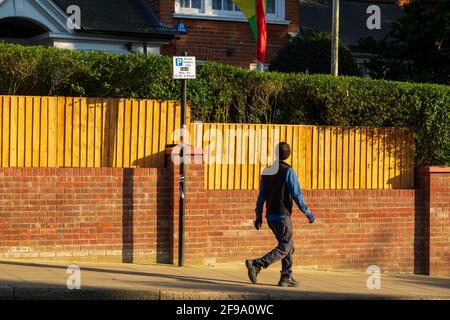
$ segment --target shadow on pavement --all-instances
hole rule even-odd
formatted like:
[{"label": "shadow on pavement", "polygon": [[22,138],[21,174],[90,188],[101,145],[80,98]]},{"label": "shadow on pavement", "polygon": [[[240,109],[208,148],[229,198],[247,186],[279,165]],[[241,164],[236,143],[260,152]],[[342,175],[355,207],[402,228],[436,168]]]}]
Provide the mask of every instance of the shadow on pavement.
[{"label": "shadow on pavement", "polygon": [[[424,297],[416,296],[406,297],[381,293],[355,292],[337,292],[333,290],[325,291],[306,290],[302,288],[280,288],[269,284],[251,285],[247,282],[185,275],[176,275],[152,272],[144,272],[129,270],[117,270],[88,267],[81,267],[81,271],[86,271],[111,274],[149,277],[148,280],[138,279],[105,279],[104,285],[82,285],[82,290],[68,290],[65,286],[65,278],[62,279],[61,285],[49,283],[45,280],[32,282],[27,280],[23,282],[12,280],[3,282],[13,289],[13,299],[150,299],[154,300],[163,299],[329,299],[343,300],[352,299],[362,299],[366,300],[381,299],[419,299]],[[66,270],[68,266],[25,262],[0,261],[0,265],[5,265]],[[448,288],[448,280],[432,279],[425,284],[433,284]],[[413,280],[411,277],[401,278],[406,281]],[[111,281],[112,286],[108,288],[108,281]],[[5,297],[0,291],[0,299]],[[99,279],[92,278],[98,283]],[[6,294],[6,298],[11,296]],[[0,285],[2,281],[0,277]]]}]

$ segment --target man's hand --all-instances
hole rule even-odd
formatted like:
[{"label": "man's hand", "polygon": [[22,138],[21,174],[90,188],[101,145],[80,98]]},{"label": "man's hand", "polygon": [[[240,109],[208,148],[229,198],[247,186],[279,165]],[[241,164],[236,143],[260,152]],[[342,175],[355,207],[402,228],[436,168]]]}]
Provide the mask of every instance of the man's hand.
[{"label": "man's hand", "polygon": [[315,216],[313,212],[311,211],[309,211],[306,215],[306,216],[308,219],[310,224],[314,223],[316,217]]},{"label": "man's hand", "polygon": [[261,217],[257,217],[254,223],[254,225],[257,231],[258,230],[259,230],[262,224],[262,219]]}]

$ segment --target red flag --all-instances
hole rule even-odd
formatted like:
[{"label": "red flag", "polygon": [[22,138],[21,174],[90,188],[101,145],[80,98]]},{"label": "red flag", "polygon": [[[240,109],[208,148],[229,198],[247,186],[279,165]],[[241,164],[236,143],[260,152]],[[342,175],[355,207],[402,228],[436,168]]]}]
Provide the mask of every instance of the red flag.
[{"label": "red flag", "polygon": [[256,0],[256,13],[257,35],[257,44],[256,57],[259,62],[263,64],[265,63],[266,50],[267,38],[266,21],[265,9],[265,0]]}]

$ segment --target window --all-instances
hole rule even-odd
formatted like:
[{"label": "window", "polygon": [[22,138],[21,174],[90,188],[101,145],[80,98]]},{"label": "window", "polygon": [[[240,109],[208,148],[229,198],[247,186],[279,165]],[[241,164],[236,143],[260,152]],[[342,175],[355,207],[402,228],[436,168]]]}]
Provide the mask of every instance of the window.
[{"label": "window", "polygon": [[230,0],[212,0],[212,8],[213,10],[224,11],[239,11],[239,10],[235,4]]},{"label": "window", "polygon": [[[244,20],[245,18],[242,13],[232,0],[176,0],[176,4],[175,17],[177,14],[194,15],[200,17],[217,19],[234,20]],[[267,7],[266,9],[268,21],[284,21],[285,17],[285,0],[267,0]]]},{"label": "window", "polygon": [[181,0],[181,7],[183,8],[200,9],[201,9],[201,4],[202,0]]},{"label": "window", "polygon": [[268,15],[277,13],[276,12],[276,2],[278,1],[274,0],[267,0],[267,4],[266,13]]},{"label": "window", "polygon": [[183,12],[183,13],[194,14],[202,13],[203,12],[204,4],[205,0],[177,0],[176,5],[176,11]]}]

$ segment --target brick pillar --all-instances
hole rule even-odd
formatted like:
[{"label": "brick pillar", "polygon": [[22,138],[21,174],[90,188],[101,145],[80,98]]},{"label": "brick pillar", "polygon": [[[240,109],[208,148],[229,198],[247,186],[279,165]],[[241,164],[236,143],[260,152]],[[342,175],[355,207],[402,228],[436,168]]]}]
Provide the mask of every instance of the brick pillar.
[{"label": "brick pillar", "polygon": [[450,276],[450,167],[428,167],[418,169],[420,191],[423,192],[425,208],[429,217],[429,237],[428,241],[429,247],[429,274],[432,276]]},{"label": "brick pillar", "polygon": [[[205,211],[204,206],[206,202],[204,183],[205,175],[204,176],[203,150],[189,146],[186,149],[185,180],[185,264],[199,264],[203,262],[204,251],[207,245],[206,240],[206,228],[204,215]],[[171,183],[172,193],[171,205],[173,209],[172,215],[173,249],[173,259],[172,263],[177,263],[178,257],[179,193],[179,165],[172,162],[172,154],[179,155],[179,147],[166,148],[166,165],[172,178],[170,179]]]}]

